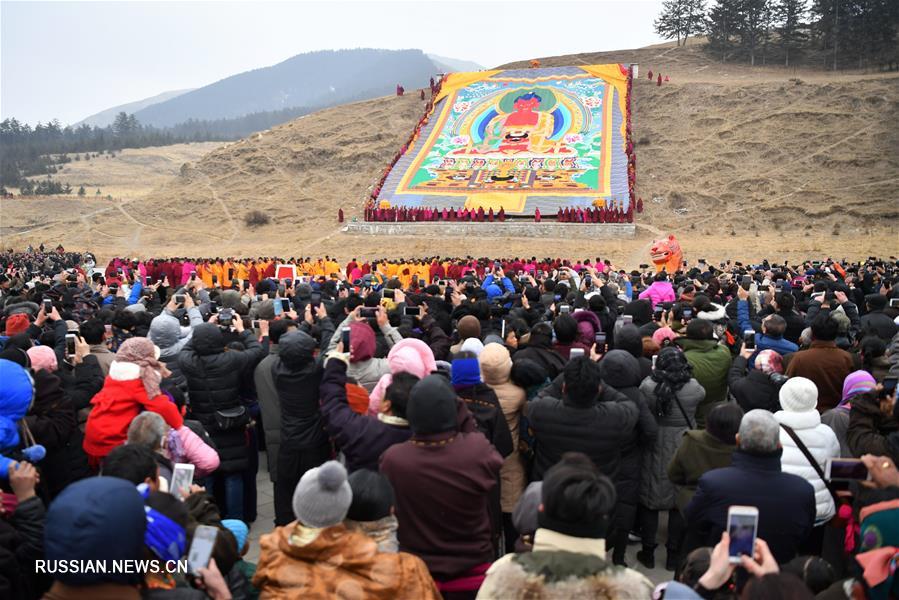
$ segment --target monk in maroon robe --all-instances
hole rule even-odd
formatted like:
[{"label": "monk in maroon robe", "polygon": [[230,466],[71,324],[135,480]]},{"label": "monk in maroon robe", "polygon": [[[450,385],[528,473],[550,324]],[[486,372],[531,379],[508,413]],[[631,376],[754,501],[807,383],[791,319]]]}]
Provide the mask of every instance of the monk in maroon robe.
[{"label": "monk in maroon robe", "polygon": [[501,207],[498,213],[498,218],[500,222],[504,222],[506,217],[503,206]]},{"label": "monk in maroon robe", "polygon": [[535,208],[534,216],[536,224],[537,222],[538,224],[541,220],[541,214],[539,208]]}]

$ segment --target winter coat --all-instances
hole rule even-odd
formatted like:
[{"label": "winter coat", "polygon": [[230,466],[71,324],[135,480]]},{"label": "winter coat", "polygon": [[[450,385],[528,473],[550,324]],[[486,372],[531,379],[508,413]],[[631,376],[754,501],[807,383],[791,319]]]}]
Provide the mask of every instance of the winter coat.
[{"label": "winter coat", "polygon": [[[658,384],[650,378],[646,378],[639,387],[647,398],[650,411],[655,417],[659,427],[656,443],[644,451],[641,472],[640,503],[647,508],[653,510],[669,510],[675,508],[676,491],[668,476],[668,467],[678,448],[685,432],[690,428],[676,402],[672,403],[669,414],[660,417],[657,397],[655,391]],[[695,379],[690,379],[677,393],[677,397],[687,416],[695,424],[695,413],[705,397],[705,393],[702,387]]]},{"label": "winter coat", "polygon": [[187,310],[190,320],[191,327],[183,330],[178,319],[166,312],[159,315],[152,320],[148,334],[148,338],[160,348],[159,361],[165,363],[171,374],[166,380],[183,391],[187,391],[187,382],[181,371],[178,358],[181,351],[190,340],[194,327],[204,322],[198,308],[194,307]]},{"label": "winter coat", "polygon": [[277,357],[278,349],[278,344],[271,344],[269,354],[254,368],[254,380],[264,433],[267,462],[270,480],[273,482],[277,481],[277,460],[280,447],[280,404],[271,367]]},{"label": "winter coat", "polygon": [[762,409],[774,412],[780,409],[779,398],[779,386],[772,381],[770,376],[756,369],[752,369],[747,374],[747,360],[739,355],[734,358],[728,374],[728,384],[730,393],[745,413],[754,409]]},{"label": "winter coat", "polygon": [[104,344],[90,345],[90,354],[96,357],[105,378],[108,374],[109,368],[111,364],[115,359],[115,354],[109,350],[109,348]]},{"label": "winter coat", "polygon": [[500,344],[487,344],[478,358],[480,365],[482,379],[495,393],[511,436],[513,451],[504,460],[500,475],[501,479],[501,506],[503,512],[512,513],[527,482],[522,455],[517,451],[519,443],[519,429],[522,412],[526,399],[526,391],[511,382],[510,375],[512,362],[508,350]]},{"label": "winter coat", "polygon": [[785,374],[791,377],[801,376],[809,379],[814,382],[818,390],[818,412],[822,413],[838,405],[841,399],[843,382],[848,374],[855,370],[853,360],[849,353],[836,347],[835,342],[813,341],[808,349],[791,354],[785,361],[786,369]]},{"label": "winter coat", "polygon": [[348,530],[343,523],[322,529],[310,529],[296,522],[262,536],[260,540],[260,555],[253,581],[254,587],[260,591],[261,597],[275,599],[356,597],[377,600],[440,600],[441,596],[425,565],[419,557],[402,552],[396,553],[380,552],[375,541],[360,532]]},{"label": "winter coat", "polygon": [[203,478],[213,473],[220,466],[220,459],[216,450],[210,446],[188,426],[185,425],[175,431],[178,436],[183,450],[181,458],[186,462],[195,465],[195,478]]},{"label": "winter coat", "polygon": [[162,393],[150,399],[139,376],[139,366],[132,363],[124,363],[116,361],[111,367],[103,388],[91,401],[93,408],[87,421],[83,446],[86,453],[92,457],[103,458],[112,450],[126,441],[128,428],[132,420],[145,409],[159,414],[171,428],[178,429],[183,425],[183,419],[178,409],[168,396]]},{"label": "winter coat", "polygon": [[730,352],[714,340],[695,340],[684,338],[678,338],[675,343],[684,350],[684,354],[693,369],[693,376],[705,391],[705,397],[696,411],[696,420],[699,428],[704,428],[706,415],[719,403],[726,401],[727,397],[727,385],[728,375],[732,362]]},{"label": "winter coat", "polygon": [[794,310],[781,310],[776,312],[770,308],[766,307],[757,314],[760,319],[770,314],[777,314],[786,320],[786,328],[783,338],[798,345],[801,334],[807,326],[802,316]]},{"label": "winter coat", "polygon": [[596,402],[586,407],[574,406],[563,394],[553,395],[551,391],[526,404],[525,411],[536,441],[535,458],[532,475],[532,480],[542,480],[546,471],[560,460],[564,452],[582,452],[591,458],[602,473],[617,481],[623,446],[631,437],[639,417],[639,410],[634,403],[610,387],[605,386]]},{"label": "winter coat", "polygon": [[872,331],[885,342],[889,342],[896,334],[899,329],[893,319],[881,310],[872,311],[861,317],[860,322],[862,332],[867,331]]},{"label": "winter coat", "polygon": [[[840,456],[839,442],[832,429],[821,423],[820,414],[816,411],[791,412],[787,411],[779,411],[774,414],[775,419],[783,426],[791,427],[815,459],[823,472],[826,459]],[[783,452],[781,460],[783,472],[798,475],[813,485],[815,492],[817,522],[821,523],[833,517],[836,509],[832,498],[824,482],[818,475],[815,469],[801,451],[796,443],[782,426],[780,433],[780,442],[783,448]]]},{"label": "winter coat", "polygon": [[396,515],[400,523],[398,535],[401,550],[422,557],[434,579],[453,579],[476,566],[493,560],[494,554],[488,503],[489,493],[497,483],[503,459],[480,432],[476,431],[475,420],[461,401],[457,406],[459,413],[459,430],[436,434],[414,435],[409,441],[391,446],[383,454],[380,461],[380,470],[394,487],[396,501]]},{"label": "winter coat", "polygon": [[186,379],[190,397],[192,417],[200,421],[210,434],[218,449],[221,462],[220,469],[221,473],[234,473],[247,469],[248,461],[245,429],[241,427],[226,431],[219,428],[216,418],[216,411],[230,410],[243,406],[240,394],[241,384],[267,351],[267,342],[265,347],[258,342],[252,332],[246,331],[239,335],[246,349],[242,351],[225,351],[222,331],[214,324],[203,324],[194,329],[192,337],[179,356],[179,364]]},{"label": "winter coat", "polygon": [[0,597],[18,600],[35,597],[32,578],[27,575],[33,571],[34,560],[44,558],[43,543],[44,533],[45,507],[38,495],[32,497],[18,504],[14,512],[6,518],[0,519]]},{"label": "winter coat", "polygon": [[478,600],[498,600],[508,598],[606,598],[625,599],[650,598],[652,594],[652,584],[644,575],[632,569],[613,565],[605,560],[605,540],[574,537],[540,527],[535,533],[533,551],[524,553],[507,554],[492,564],[477,596]]},{"label": "winter coat", "polygon": [[281,423],[281,446],[279,455],[283,458],[287,454],[294,454],[306,449],[323,447],[329,443],[320,409],[319,391],[321,380],[321,367],[314,357],[316,343],[314,338],[303,332],[298,331],[285,334],[280,338],[278,356],[272,364],[273,378],[279,399]]},{"label": "winter coat", "polygon": [[778,564],[785,564],[797,555],[799,546],[812,531],[816,515],[814,489],[810,483],[795,475],[781,472],[781,450],[767,455],[757,455],[744,452],[738,449],[732,454],[732,466],[711,470],[700,477],[695,495],[684,511],[688,537],[681,550],[684,555],[701,546],[713,546],[720,540],[722,532],[726,530],[728,506],[745,505],[758,507],[759,512],[758,537],[765,540]]},{"label": "winter coat", "polygon": [[642,300],[647,298],[652,303],[653,310],[657,304],[665,302],[675,302],[676,294],[670,281],[654,281],[649,287],[639,294],[638,298]]},{"label": "winter coat", "polygon": [[879,401],[875,394],[867,393],[858,395],[852,399],[847,436],[848,444],[854,457],[859,457],[865,454],[871,454],[877,456],[889,456],[899,465],[899,446],[890,443],[889,436],[896,436],[899,429],[899,424],[894,417],[887,417],[881,412]]},{"label": "winter coat", "polygon": [[[794,343],[782,337],[777,338],[761,333],[756,333],[754,337],[756,350],[756,354],[761,351],[769,349],[773,350],[782,356],[794,352],[798,351],[799,347]],[[749,318],[749,301],[745,300],[741,300],[737,302],[737,310],[738,320],[741,331],[754,330]],[[749,363],[749,367],[752,368],[754,361],[754,354]]]},{"label": "winter coat", "polygon": [[547,345],[538,345],[530,342],[528,345],[521,348],[515,354],[515,360],[531,360],[543,367],[550,379],[554,379],[561,373],[564,368],[566,361],[563,357]]},{"label": "winter coat", "polygon": [[640,487],[642,456],[645,450],[652,447],[656,442],[658,434],[658,424],[650,411],[647,399],[639,387],[642,380],[639,362],[624,350],[612,350],[605,355],[600,363],[601,375],[604,383],[613,388],[635,404],[639,410],[638,420],[632,435],[622,445],[621,465],[616,486],[619,502],[636,505]]},{"label": "winter coat", "polygon": [[730,466],[732,462],[732,455],[736,447],[732,444],[726,444],[709,433],[705,430],[690,430],[685,433],[675,454],[668,467],[668,476],[671,482],[676,486],[677,492],[676,502],[678,509],[683,512],[695,493],[699,480],[703,474],[709,471]]},{"label": "winter coat", "polygon": [[104,384],[104,376],[95,355],[88,354],[83,358],[81,363],[74,366],[71,370],[63,364],[60,369],[54,373],[60,379],[62,387],[72,404],[73,408],[77,411],[88,407],[93,396],[101,390]]},{"label": "winter coat", "polygon": [[494,391],[487,385],[480,383],[472,386],[457,388],[457,393],[465,402],[475,419],[479,431],[481,431],[503,458],[510,456],[516,448],[497,397]]},{"label": "winter coat", "polygon": [[840,444],[840,457],[852,457],[853,454],[848,442],[848,431],[850,420],[850,408],[846,406],[842,406],[827,411],[821,415],[821,422],[833,430]]},{"label": "winter coat", "polygon": [[361,469],[377,471],[380,458],[384,451],[395,444],[404,442],[411,437],[411,431],[404,419],[379,415],[375,417],[359,414],[353,411],[347,402],[346,381],[347,363],[340,359],[331,357],[326,363],[320,385],[321,413],[328,433],[345,456],[347,469],[351,472]]}]

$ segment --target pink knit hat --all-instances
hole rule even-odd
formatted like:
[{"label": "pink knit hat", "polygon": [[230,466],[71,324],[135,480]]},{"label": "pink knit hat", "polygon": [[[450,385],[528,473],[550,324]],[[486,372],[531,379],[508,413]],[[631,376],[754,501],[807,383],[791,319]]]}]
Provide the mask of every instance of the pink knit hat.
[{"label": "pink knit hat", "polygon": [[45,370],[52,373],[58,370],[58,363],[56,355],[53,349],[48,346],[33,346],[27,350],[31,365],[34,370]]},{"label": "pink knit hat", "polygon": [[665,339],[672,341],[679,337],[675,331],[669,327],[661,327],[654,332],[652,336],[653,341],[660,346],[662,346]]}]

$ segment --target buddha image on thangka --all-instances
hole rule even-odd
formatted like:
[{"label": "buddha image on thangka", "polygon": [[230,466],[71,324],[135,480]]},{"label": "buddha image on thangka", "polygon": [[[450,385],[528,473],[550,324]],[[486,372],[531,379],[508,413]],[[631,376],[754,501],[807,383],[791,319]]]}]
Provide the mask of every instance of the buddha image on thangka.
[{"label": "buddha image on thangka", "polygon": [[603,153],[603,130],[609,118],[602,101],[609,88],[603,80],[591,77],[553,79],[539,83],[490,79],[467,86],[448,98],[452,108],[444,111],[435,133],[427,142],[432,144],[423,156],[406,188],[410,191],[427,192],[527,191],[566,192],[600,190],[601,161],[609,159]]}]

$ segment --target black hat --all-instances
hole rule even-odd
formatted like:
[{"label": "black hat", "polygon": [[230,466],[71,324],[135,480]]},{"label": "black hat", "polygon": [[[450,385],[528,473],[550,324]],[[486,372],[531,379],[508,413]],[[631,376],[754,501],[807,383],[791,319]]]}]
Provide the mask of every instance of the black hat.
[{"label": "black hat", "polygon": [[429,375],[414,385],[411,391],[409,403],[407,410],[407,419],[414,434],[429,434],[440,433],[457,429],[456,416],[456,403],[457,395],[451,384],[446,378],[439,375]]}]

